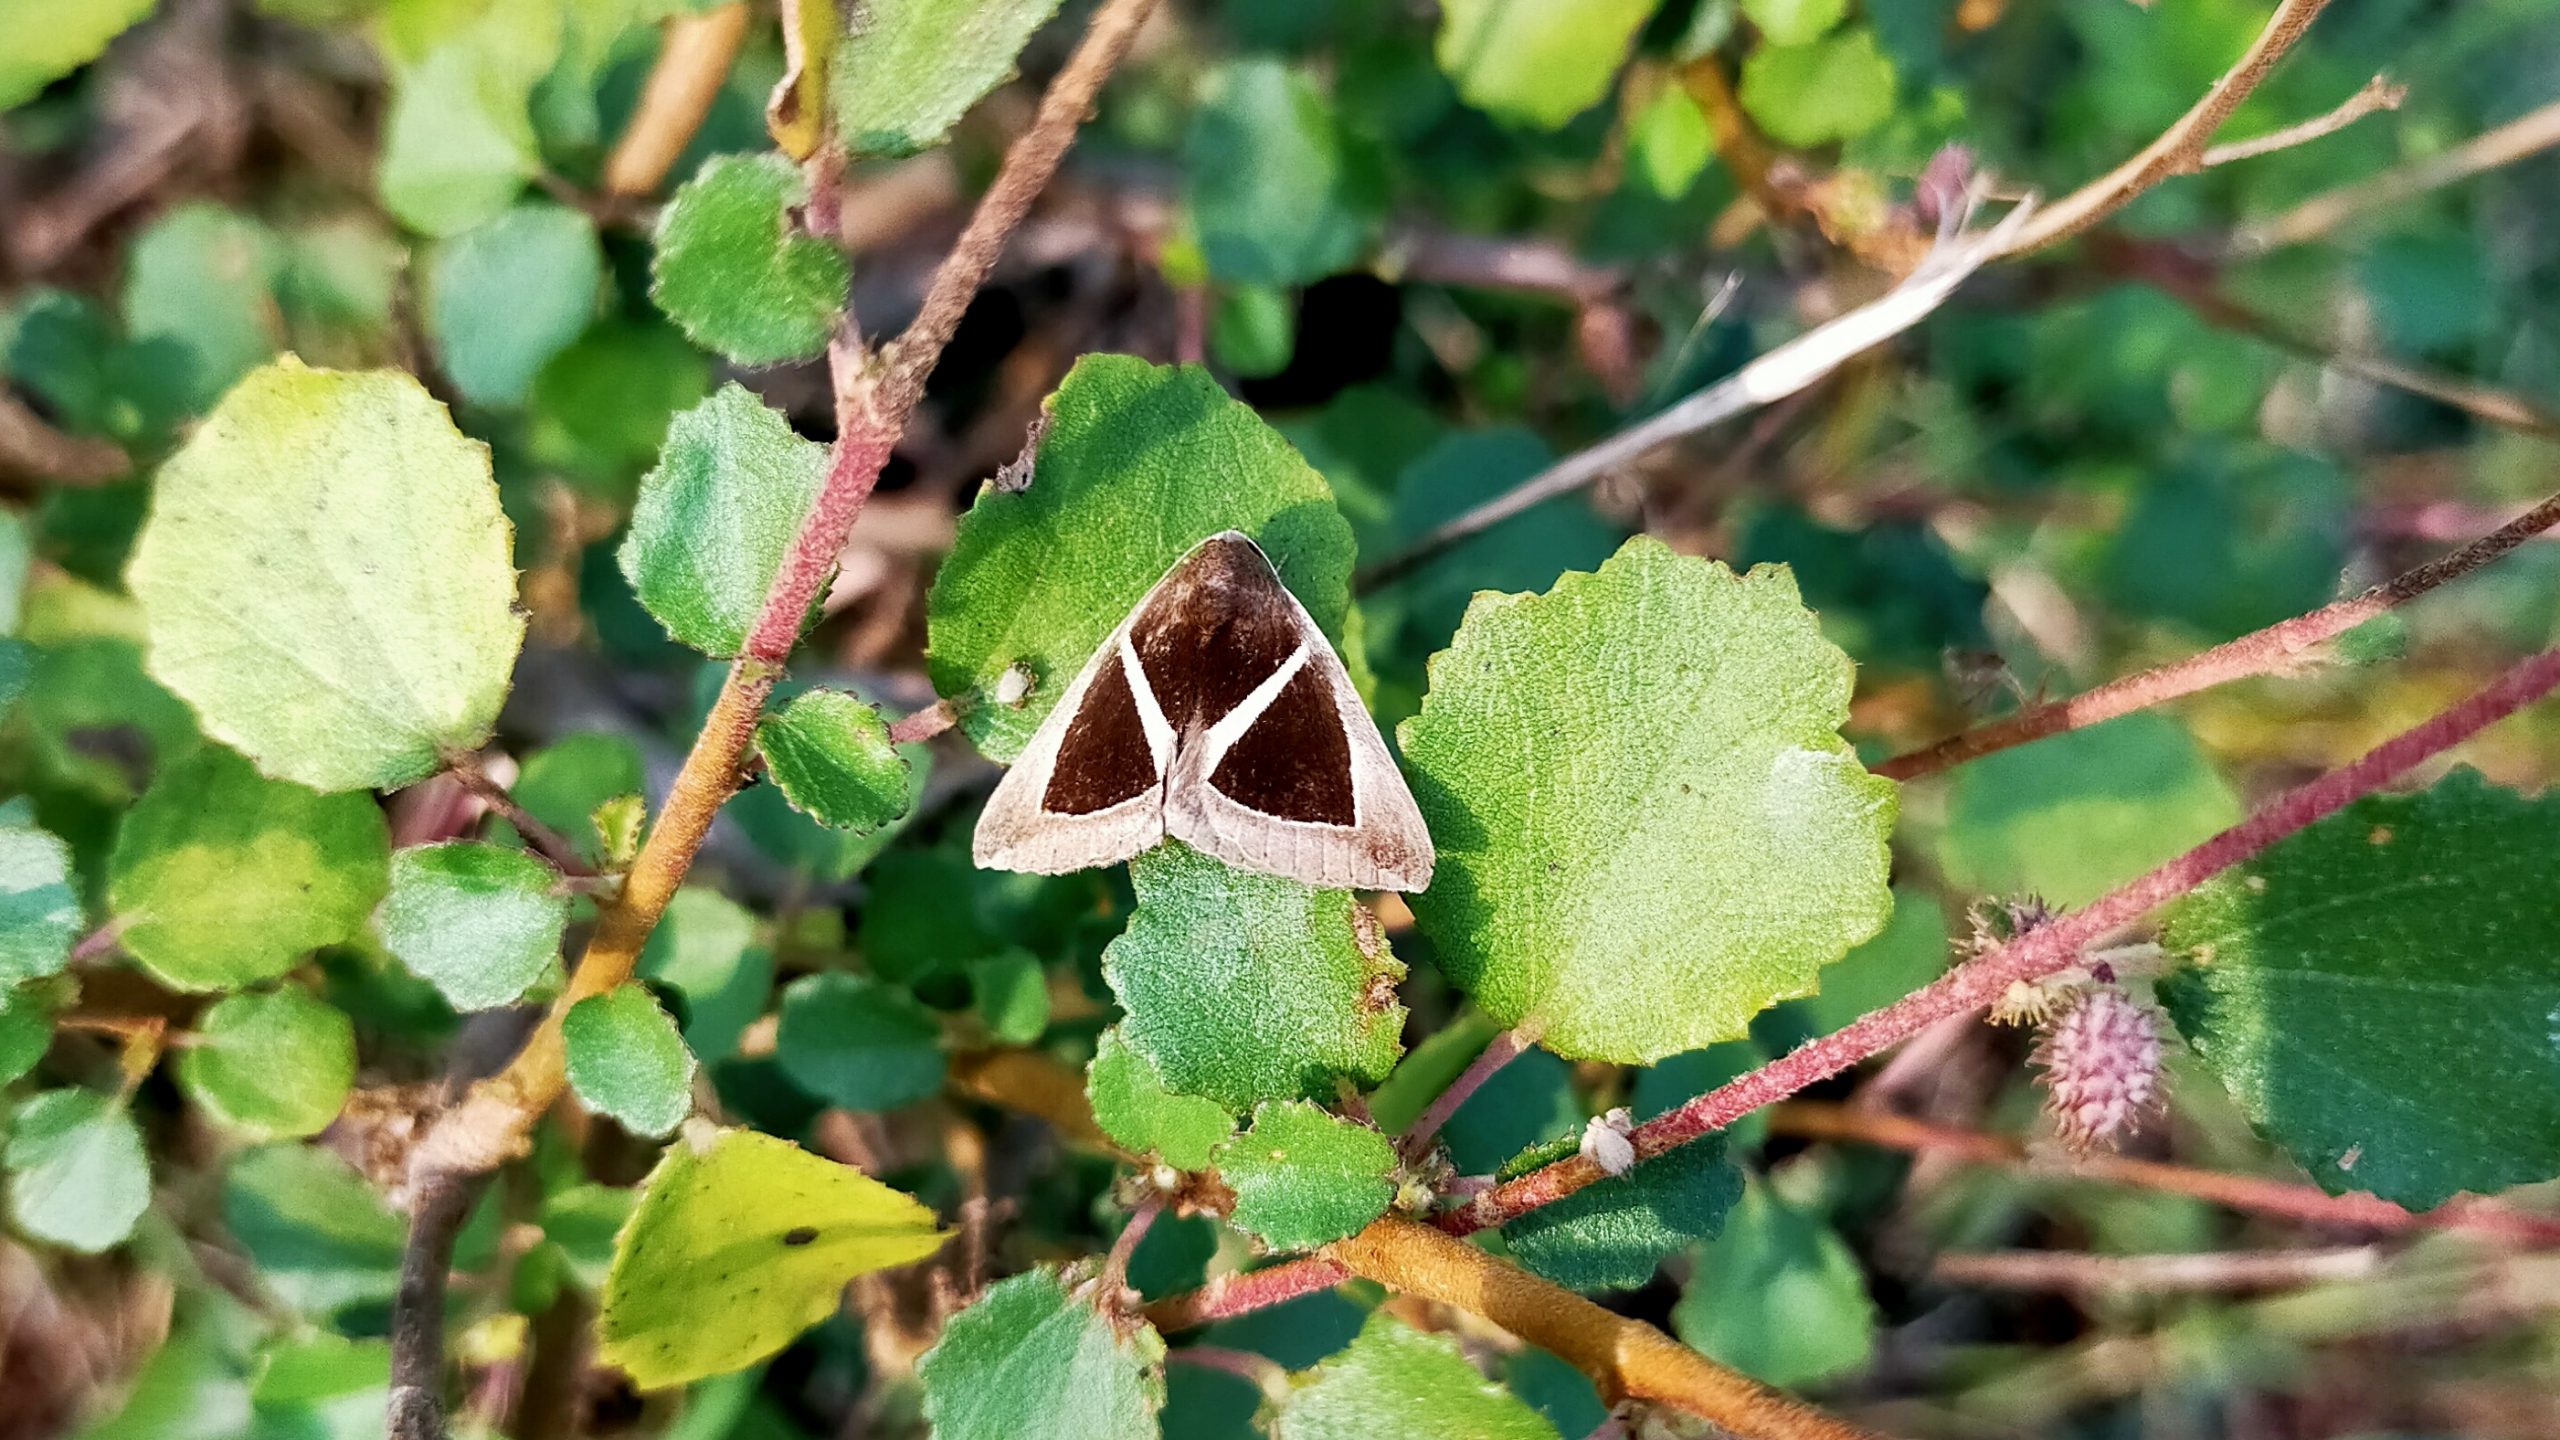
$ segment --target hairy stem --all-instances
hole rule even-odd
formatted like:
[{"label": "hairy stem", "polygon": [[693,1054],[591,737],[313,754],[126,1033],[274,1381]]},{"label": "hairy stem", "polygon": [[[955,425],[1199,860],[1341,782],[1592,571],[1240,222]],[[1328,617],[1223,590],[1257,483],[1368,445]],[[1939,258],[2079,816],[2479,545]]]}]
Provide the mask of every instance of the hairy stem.
[{"label": "hairy stem", "polygon": [[2496,560],[2560,521],[2560,494],[2555,494],[2515,519],[2458,550],[2351,597],[2241,637],[2182,660],[2114,680],[2070,699],[2032,707],[2011,717],[1964,732],[1877,766],[1874,772],[1899,781],[1924,776],[2000,750],[2088,726],[2235,680],[2291,669],[2317,647],[2394,608]]}]

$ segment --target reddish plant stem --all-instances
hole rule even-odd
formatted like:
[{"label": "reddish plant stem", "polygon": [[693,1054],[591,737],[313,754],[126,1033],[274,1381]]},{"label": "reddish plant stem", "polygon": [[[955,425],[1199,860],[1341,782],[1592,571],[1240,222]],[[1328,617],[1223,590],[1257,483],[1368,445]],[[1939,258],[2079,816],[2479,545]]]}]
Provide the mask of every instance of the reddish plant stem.
[{"label": "reddish plant stem", "polygon": [[1409,1162],[1423,1155],[1446,1123],[1478,1089],[1523,1051],[1531,1041],[1514,1028],[1495,1035],[1484,1049],[1409,1126],[1398,1142],[1399,1153]]},{"label": "reddish plant stem", "polygon": [[2496,560],[2560,522],[2560,494],[2555,494],[2506,524],[2455,551],[2354,596],[2241,637],[2188,658],[2112,681],[2069,699],[2032,707],[2004,720],[1965,731],[1923,749],[1883,762],[1874,772],[1899,781],[1927,775],[2006,748],[2088,726],[2234,680],[2282,671],[2298,664],[2307,653],[2387,611]]},{"label": "reddish plant stem", "polygon": [[[1629,1135],[1641,1160],[1703,1137],[1882,1051],[1941,1020],[1982,1009],[2017,981],[2037,979],[2070,966],[2082,950],[2111,931],[2393,780],[2411,768],[2560,687],[2560,648],[2523,660],[2462,702],[2369,751],[2363,758],[2288,792],[2241,823],[2075,912],[2022,935],[1997,951],[1959,967],[1929,986],[1640,1126]],[[1242,1314],[1340,1283],[1350,1272],[1320,1254],[1218,1281],[1150,1307],[1150,1318],[1166,1331]],[[1605,1177],[1599,1166],[1577,1154],[1494,1188],[1469,1204],[1435,1217],[1440,1230],[1461,1236],[1504,1223]]]},{"label": "reddish plant stem", "polygon": [[947,701],[938,701],[933,705],[912,713],[891,724],[888,729],[888,738],[892,744],[914,743],[929,739],[950,729],[956,724],[957,714]]},{"label": "reddish plant stem", "polygon": [[1163,1209],[1161,1201],[1149,1201],[1136,1209],[1115,1238],[1107,1254],[1102,1274],[1104,1295],[1108,1297],[1118,1296],[1126,1285],[1129,1266],[1137,1249]]},{"label": "reddish plant stem", "polygon": [[[2248,819],[2073,913],[2029,931],[1990,954],[1960,966],[1929,986],[1636,1128],[1629,1136],[1641,1160],[1701,1137],[1882,1051],[1943,1018],[1983,1009],[2014,983],[2042,978],[2071,965],[2082,950],[2114,930],[2332,813],[2560,686],[2560,648],[2520,661],[2476,693],[2340,768],[2286,793]],[[1597,1165],[1576,1155],[1498,1187],[1467,1208],[1444,1217],[1444,1225],[1461,1234],[1503,1222],[1604,1178]]]},{"label": "reddish plant stem", "polygon": [[2560,1217],[2536,1215],[2475,1198],[2457,1199],[2431,1211],[2415,1212],[2367,1193],[2332,1195],[2312,1185],[2211,1171],[2119,1155],[2099,1154],[2073,1161],[2042,1161],[2013,1138],[1932,1124],[1884,1112],[1818,1102],[1792,1101],[1771,1108],[1768,1119],[1773,1134],[1868,1144],[1911,1153],[1941,1154],[1975,1165],[2028,1167],[2044,1173],[2189,1196],[2231,1209],[2316,1224],[2387,1231],[2457,1230],[2539,1245],[2560,1244]]}]

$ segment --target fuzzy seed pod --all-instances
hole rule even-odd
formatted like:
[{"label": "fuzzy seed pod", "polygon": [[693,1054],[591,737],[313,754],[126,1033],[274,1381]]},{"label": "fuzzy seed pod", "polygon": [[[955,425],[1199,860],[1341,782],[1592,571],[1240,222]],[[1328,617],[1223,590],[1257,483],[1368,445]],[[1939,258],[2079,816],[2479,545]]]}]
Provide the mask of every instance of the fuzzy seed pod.
[{"label": "fuzzy seed pod", "polygon": [[2077,1152],[2110,1145],[2134,1127],[2159,1096],[2162,1044],[2155,1014],[2110,984],[2091,985],[2048,1026],[2032,1060],[2044,1070],[2048,1110],[2063,1141]]}]

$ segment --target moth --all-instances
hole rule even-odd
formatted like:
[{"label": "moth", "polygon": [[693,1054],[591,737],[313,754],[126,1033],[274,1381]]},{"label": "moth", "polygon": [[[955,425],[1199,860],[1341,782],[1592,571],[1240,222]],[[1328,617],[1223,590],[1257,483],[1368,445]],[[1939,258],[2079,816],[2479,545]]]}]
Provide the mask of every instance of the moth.
[{"label": "moth", "polygon": [[1078,674],[995,790],[976,827],[972,853],[981,867],[1054,874],[1119,862],[1172,836],[1233,866],[1324,887],[1413,891],[1428,885],[1435,853],[1417,806],[1333,649],[1254,540],[1232,529],[1201,541],[1158,580]]}]

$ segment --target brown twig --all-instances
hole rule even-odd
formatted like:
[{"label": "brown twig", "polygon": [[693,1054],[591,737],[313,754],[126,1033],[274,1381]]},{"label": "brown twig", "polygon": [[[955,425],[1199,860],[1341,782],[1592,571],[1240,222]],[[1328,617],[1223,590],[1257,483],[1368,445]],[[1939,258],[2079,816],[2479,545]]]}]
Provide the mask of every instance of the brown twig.
[{"label": "brown twig", "polygon": [[2318,239],[2357,216],[2392,208],[2433,189],[2456,183],[2560,144],[2560,101],[2555,101],[2481,134],[2448,151],[2362,181],[2318,194],[2267,220],[2242,227],[2233,238],[2234,249],[2246,252],[2264,251]]},{"label": "brown twig", "polygon": [[2110,172],[2048,205],[2012,242],[2009,253],[2023,255],[2080,232],[2110,216],[2165,179],[2199,170],[2215,134],[2301,37],[2329,0],[2282,0],[2252,45],[2200,100],[2148,146]]},{"label": "brown twig", "polygon": [[1472,1062],[1415,1118],[1398,1141],[1399,1152],[1408,1162],[1424,1156],[1440,1130],[1478,1089],[1534,1042],[1517,1028],[1497,1033]]},{"label": "brown twig", "polygon": [[1129,1265],[1137,1249],[1162,1212],[1162,1201],[1151,1201],[1139,1206],[1130,1216],[1108,1250],[1102,1272],[1102,1286],[1105,1297],[1118,1297],[1127,1285]]},{"label": "brown twig", "polygon": [[2414,1212],[2366,1193],[2332,1195],[2311,1185],[2210,1171],[2120,1155],[2098,1154],[2077,1160],[2035,1156],[2017,1139],[1923,1122],[1884,1112],[1826,1103],[1793,1101],[1770,1108],[1771,1132],[1802,1138],[1855,1142],[1913,1153],[1937,1154],[1975,1165],[2027,1168],[2042,1173],[2187,1196],[2236,1210],[2314,1224],[2399,1233],[2450,1229],[2535,1245],[2560,1244],[2560,1217],[2532,1214],[2474,1198],[2458,1199],[2429,1212]]},{"label": "brown twig", "polygon": [[408,1241],[403,1248],[394,1300],[394,1315],[413,1318],[393,1327],[390,1386],[386,1431],[389,1440],[443,1440],[443,1300],[458,1233],[488,1178],[485,1174],[446,1174],[415,1190]]},{"label": "brown twig", "polygon": [[464,789],[516,829],[526,842],[564,875],[576,880],[596,878],[596,873],[568,839],[530,815],[512,795],[486,772],[475,755],[456,755],[448,758],[447,771]]},{"label": "brown twig", "polygon": [[921,742],[948,731],[957,723],[957,713],[947,700],[937,700],[935,704],[901,718],[890,725],[887,734],[891,743],[900,744]]},{"label": "brown twig", "polygon": [[2331,112],[2253,138],[2211,146],[2198,159],[2199,168],[2212,168],[2297,147],[2336,132],[2375,112],[2398,109],[2406,98],[2406,87],[2391,83],[2385,75],[2378,74]]},{"label": "brown twig", "polygon": [[1589,1376],[1605,1400],[1637,1399],[1678,1408],[1749,1440],[1879,1440],[1875,1433],[1823,1413],[1708,1358],[1647,1324],[1615,1314],[1582,1297],[1519,1269],[1431,1226],[1391,1215],[1324,1252],[1344,1269],[1400,1292],[1462,1307],[1563,1358]]},{"label": "brown twig", "polygon": [[2085,1293],[2195,1294],[2285,1289],[2368,1277],[2380,1271],[2385,1257],[2378,1247],[2369,1245],[2318,1249],[2118,1255],[2062,1251],[1959,1252],[1942,1255],[1930,1264],[1930,1277],[1946,1284],[1982,1288]]},{"label": "brown twig", "polygon": [[123,478],[132,472],[133,462],[120,446],[99,437],[71,435],[47,423],[17,398],[0,387],[0,474],[22,475],[45,485],[72,487],[96,486]]},{"label": "brown twig", "polygon": [[2000,750],[2092,725],[2238,679],[2292,670],[2320,646],[2394,608],[2500,558],[2560,521],[2560,494],[2555,494],[2524,514],[2462,548],[2349,598],[2174,662],[2112,681],[2075,697],[2030,708],[2008,718],[1964,732],[1877,766],[1875,773],[1900,781],[1925,776]]},{"label": "brown twig", "polygon": [[[423,1197],[437,1184],[489,1170],[520,1151],[534,1122],[561,1094],[564,1084],[561,1021],[571,1006],[628,980],[643,945],[689,869],[721,805],[735,792],[752,731],[814,601],[972,295],[984,280],[1009,236],[1055,171],[1106,78],[1125,53],[1156,0],[1106,0],[1044,96],[1032,126],[1015,142],[965,231],[937,270],[920,314],[896,343],[894,356],[856,376],[836,375],[841,422],[826,480],[770,588],[744,654],[733,666],[631,868],[620,900],[603,911],[581,961],[532,1036],[503,1072],[479,1084],[433,1126],[411,1157],[411,1178]],[[442,1319],[439,1282],[404,1294],[393,1315],[394,1335],[437,1329]],[[452,1242],[413,1222],[408,1249],[427,1252]]]},{"label": "brown twig", "polygon": [[751,8],[741,0],[705,12],[675,16],[664,23],[660,50],[630,121],[605,161],[600,184],[607,195],[626,199],[654,194],[704,122],[745,40],[751,21]]}]

